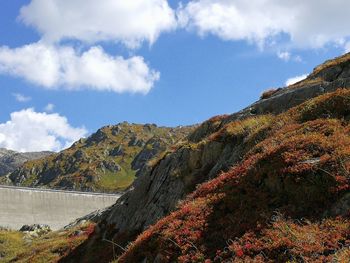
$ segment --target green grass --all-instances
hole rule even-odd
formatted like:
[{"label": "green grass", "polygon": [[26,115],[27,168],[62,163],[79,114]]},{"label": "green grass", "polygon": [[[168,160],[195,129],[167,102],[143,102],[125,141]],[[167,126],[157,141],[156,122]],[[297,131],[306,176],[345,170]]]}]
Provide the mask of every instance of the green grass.
[{"label": "green grass", "polygon": [[33,185],[33,183],[37,180],[37,176],[35,174],[31,174],[30,177],[25,180],[22,185],[26,187],[29,186]]},{"label": "green grass", "polygon": [[19,253],[22,253],[24,250],[25,243],[23,239],[24,236],[23,233],[14,231],[0,230],[0,262],[8,262],[13,258]]},{"label": "green grass", "polygon": [[49,233],[39,237],[27,237],[23,232],[0,230],[0,256],[0,262],[17,262],[21,263],[30,262],[37,263],[58,262],[58,260],[69,253],[87,239],[94,229],[94,224],[86,223],[86,224],[69,229]]},{"label": "green grass", "polygon": [[100,179],[97,183],[97,185],[96,186],[104,191],[113,191],[124,190],[131,185],[132,182],[134,181],[136,172],[130,169],[126,170],[127,169],[122,168],[122,170],[117,173],[107,172],[103,174],[101,174]]}]

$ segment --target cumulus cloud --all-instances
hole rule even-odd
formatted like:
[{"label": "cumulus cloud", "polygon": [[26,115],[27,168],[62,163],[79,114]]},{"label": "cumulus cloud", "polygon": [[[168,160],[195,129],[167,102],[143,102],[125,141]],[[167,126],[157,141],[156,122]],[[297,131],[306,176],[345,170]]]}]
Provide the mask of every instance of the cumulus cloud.
[{"label": "cumulus cloud", "polygon": [[179,8],[178,15],[181,26],[196,30],[200,35],[211,34],[215,35],[225,40],[246,40],[256,43],[261,46],[274,39],[283,35],[287,35],[290,39],[290,43],[295,47],[308,48],[319,48],[329,44],[345,44],[345,40],[350,36],[350,30],[348,26],[350,22],[350,17],[347,12],[350,8],[350,1],[346,0],[327,1],[311,0],[307,1],[301,0],[288,0],[284,1],[276,0],[252,0],[248,1],[244,0],[192,0],[185,6]]},{"label": "cumulus cloud", "polygon": [[44,110],[47,112],[52,112],[54,110],[55,106],[54,104],[50,103],[49,103],[45,106]]},{"label": "cumulus cloud", "polygon": [[304,75],[297,76],[287,79],[287,81],[285,83],[286,86],[288,86],[296,83],[300,81],[305,79],[308,75],[306,74],[302,74]]},{"label": "cumulus cloud", "polygon": [[13,49],[7,47],[0,47],[0,73],[4,73],[20,77],[30,82],[44,87],[48,89],[54,89],[60,87],[71,90],[78,90],[82,88],[102,91],[106,90],[121,93],[121,92],[142,93],[146,94],[152,87],[155,81],[159,80],[159,72],[150,69],[144,61],[142,57],[136,56],[126,59],[119,56],[111,56],[105,52],[101,47],[95,46],[84,52],[80,53],[76,51],[71,47],[63,46],[47,45],[40,42]]},{"label": "cumulus cloud", "polygon": [[53,151],[58,151],[70,146],[73,142],[86,135],[87,133],[86,128],[75,128],[71,126],[66,118],[56,113],[51,114],[36,112],[31,108],[11,113],[10,120],[0,124],[0,147],[14,150],[22,152],[35,151],[42,151],[46,150]]},{"label": "cumulus cloud", "polygon": [[290,60],[291,56],[292,55],[288,52],[278,52],[277,54],[278,58],[282,60],[287,62],[288,61]]},{"label": "cumulus cloud", "polygon": [[299,55],[294,55],[288,51],[282,51],[284,52],[278,51],[277,53],[277,57],[282,60],[286,62],[292,61],[295,62],[299,62],[299,63],[303,61],[301,56]]},{"label": "cumulus cloud", "polygon": [[24,94],[16,93],[11,94],[13,95],[18,102],[27,102],[31,100],[32,98],[28,96],[22,95]]},{"label": "cumulus cloud", "polygon": [[132,48],[137,47],[141,42],[146,41],[152,43],[157,39],[161,32],[170,30],[176,27],[176,21],[174,12],[169,6],[167,0],[138,0],[126,1],[106,0],[102,1],[90,0],[32,0],[29,4],[21,8],[19,19],[27,25],[32,26],[38,30],[46,41],[57,42],[66,39],[75,39],[91,43],[103,41],[118,41]]},{"label": "cumulus cloud", "polygon": [[350,42],[347,42],[344,47],[344,52],[346,53],[350,52]]}]

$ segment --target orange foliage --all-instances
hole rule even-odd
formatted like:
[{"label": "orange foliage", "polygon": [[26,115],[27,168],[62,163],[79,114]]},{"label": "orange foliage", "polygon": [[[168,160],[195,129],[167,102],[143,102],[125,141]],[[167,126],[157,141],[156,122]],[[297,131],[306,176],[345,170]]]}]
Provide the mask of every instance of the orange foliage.
[{"label": "orange foliage", "polygon": [[280,90],[281,89],[269,89],[265,91],[261,94],[260,99],[265,99],[269,98],[274,95],[274,94]]},{"label": "orange foliage", "polygon": [[[350,103],[350,91],[341,90],[319,97],[276,117],[275,121],[270,122],[245,139],[247,144],[253,138],[256,143],[246,154],[241,163],[222,175],[202,185],[183,202],[177,211],[164,218],[140,235],[137,239],[119,259],[118,262],[139,262],[145,259],[152,262],[156,258],[162,262],[220,262],[224,261],[275,262],[295,261],[314,262],[326,262],[349,256],[350,232],[350,224],[349,211],[332,212],[332,207],[350,191],[350,126],[347,120]],[[329,219],[325,219],[325,215],[329,215]],[[323,116],[322,112],[329,114]]]}]

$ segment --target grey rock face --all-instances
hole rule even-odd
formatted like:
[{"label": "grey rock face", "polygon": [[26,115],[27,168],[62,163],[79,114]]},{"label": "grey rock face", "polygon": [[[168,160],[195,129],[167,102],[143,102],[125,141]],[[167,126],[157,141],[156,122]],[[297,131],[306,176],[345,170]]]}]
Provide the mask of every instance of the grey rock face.
[{"label": "grey rock face", "polygon": [[186,146],[182,147],[173,153],[168,154],[153,168],[146,166],[139,172],[139,177],[135,182],[132,189],[123,196],[121,198],[106,217],[106,221],[110,224],[115,226],[120,233],[128,232],[141,231],[169,213],[175,208],[179,200],[183,199],[187,194],[194,190],[196,185],[209,179],[220,171],[224,171],[228,169],[231,164],[239,160],[242,150],[240,145],[228,144],[213,141],[206,144],[202,144],[197,148],[193,148]]},{"label": "grey rock face", "polygon": [[42,158],[51,154],[53,153],[51,152],[37,152],[21,153],[1,148],[0,151],[0,176],[4,176],[12,172],[22,165],[23,164],[28,161]]},{"label": "grey rock face", "polygon": [[139,139],[135,136],[136,137],[132,137],[128,144],[128,146],[133,146],[144,147],[145,144],[143,140]]},{"label": "grey rock face", "polygon": [[138,170],[142,168],[145,164],[159,153],[166,150],[167,146],[168,146],[166,142],[164,142],[159,138],[153,138],[146,142],[145,146],[135,158],[131,164],[134,170]]},{"label": "grey rock face", "polygon": [[102,169],[104,171],[106,169],[113,172],[117,172],[121,170],[121,167],[116,163],[112,161],[105,160],[101,162],[98,166],[98,168]]},{"label": "grey rock face", "polygon": [[107,137],[107,136],[102,129],[99,129],[96,133],[92,134],[86,141],[87,145],[90,145],[98,143],[108,138]]},{"label": "grey rock face", "polygon": [[112,156],[120,156],[124,154],[124,151],[121,145],[120,145],[116,147],[111,150],[110,149],[109,155]]}]

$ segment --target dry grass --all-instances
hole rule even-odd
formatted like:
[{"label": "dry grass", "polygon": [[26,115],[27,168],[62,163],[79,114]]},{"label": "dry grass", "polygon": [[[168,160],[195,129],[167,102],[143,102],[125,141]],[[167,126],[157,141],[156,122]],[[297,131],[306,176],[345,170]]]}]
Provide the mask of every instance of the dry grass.
[{"label": "dry grass", "polygon": [[334,59],[329,60],[315,68],[313,72],[313,75],[315,75],[321,72],[322,71],[327,68],[333,67],[337,65],[341,64],[350,60],[350,53],[347,53],[347,54],[340,56]]},{"label": "dry grass", "polygon": [[0,231],[0,256],[0,262],[14,262],[25,263],[29,262],[38,263],[59,262],[57,261],[72,251],[89,237],[93,233],[95,224],[89,223],[85,223],[84,225],[78,226],[68,230],[63,230],[46,234],[39,237],[31,237],[21,232],[15,231],[5,231],[7,230]]}]

